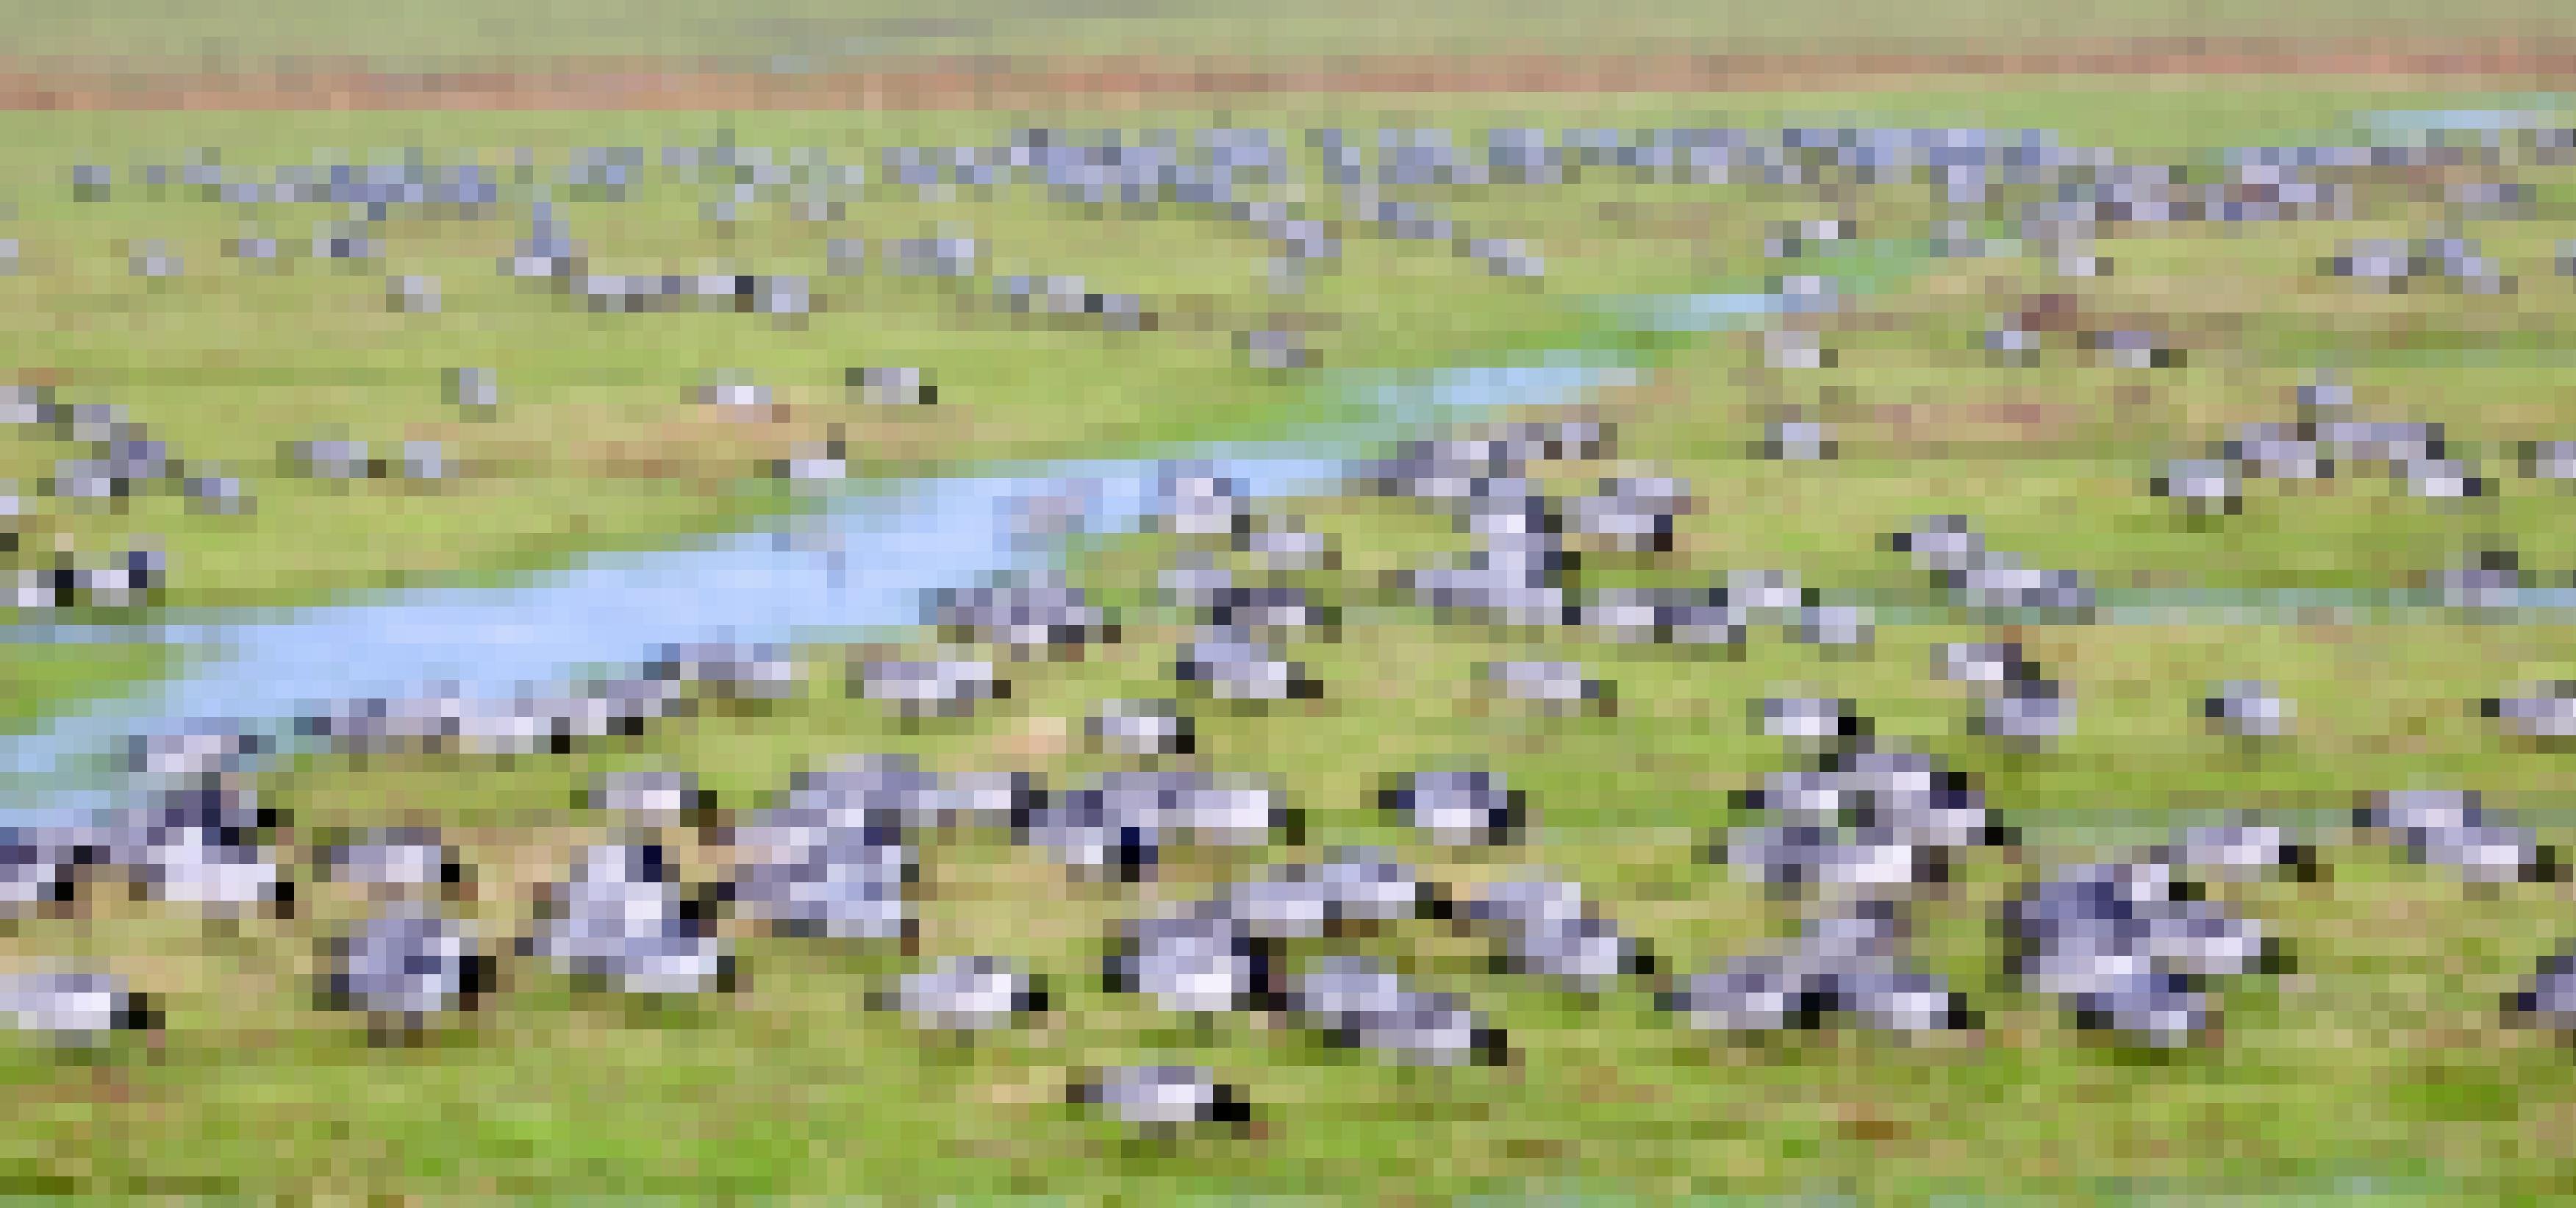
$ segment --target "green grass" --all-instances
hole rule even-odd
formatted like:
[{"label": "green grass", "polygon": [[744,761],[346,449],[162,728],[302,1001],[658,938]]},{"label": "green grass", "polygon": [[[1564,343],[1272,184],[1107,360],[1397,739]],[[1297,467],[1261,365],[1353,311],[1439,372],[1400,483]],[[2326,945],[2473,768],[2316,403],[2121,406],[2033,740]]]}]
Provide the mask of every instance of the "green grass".
[{"label": "green grass", "polygon": [[[20,1134],[31,1172],[149,1170],[175,1188],[389,1187],[543,1193],[577,1186],[740,1191],[1363,1194],[1395,1180],[1424,1193],[1495,1191],[1571,1180],[1626,1193],[1811,1190],[1820,1177],[1876,1195],[1997,1188],[2084,1194],[2119,1186],[2280,1191],[2362,1176],[2513,1194],[2556,1184],[2568,1171],[2546,1142],[2576,1104],[2576,1068],[2543,1039],[2495,1031],[2491,1005],[2553,940],[2542,890],[2468,898],[2448,876],[2366,849],[2338,850],[2328,884],[2217,888],[2294,945],[2298,977],[2229,989],[2226,1050],[2147,1059],[2084,1041],[2052,1007],[1997,982],[1987,912],[2021,875],[2080,848],[2052,812],[2344,806],[2355,792],[2406,782],[2480,786],[2508,806],[2546,803],[2554,758],[2504,748],[2456,708],[2502,675],[2565,674],[2566,634],[2532,627],[2376,626],[2033,629],[2032,654],[2067,677],[2084,711],[2077,736],[2043,759],[1959,740],[1965,689],[1923,682],[1930,644],[1979,636],[1966,626],[1890,627],[1866,657],[1829,661],[1762,630],[1739,660],[1475,633],[1377,607],[1338,644],[1291,644],[1329,686],[1327,704],[1199,712],[1212,765],[1266,772],[1313,820],[1310,843],[1383,842],[1442,877],[1470,885],[1527,864],[1581,880],[1630,931],[1693,967],[1785,935],[1795,913],[1695,857],[1696,843],[1727,820],[1724,793],[1781,762],[1746,726],[1742,701],[1807,684],[1854,696],[1885,726],[1970,768],[2035,845],[2022,868],[1981,856],[1956,889],[1925,904],[1922,956],[1990,1012],[1982,1044],[1922,1049],[1856,1034],[1740,1048],[1677,1028],[1632,991],[1586,1006],[1481,971],[1478,946],[1417,923],[1359,942],[1429,985],[1466,990],[1527,1046],[1523,1071],[1398,1073],[1370,1059],[1230,1020],[1204,1043],[1088,982],[1108,923],[1141,908],[1128,894],[1075,884],[1037,854],[973,836],[926,844],[921,952],[1018,956],[1066,986],[1066,1022],[962,1053],[921,1046],[896,1022],[856,1009],[860,992],[910,965],[886,947],[739,937],[754,982],[738,1002],[658,1012],[583,996],[524,962],[493,1012],[422,1052],[378,1053],[295,998],[299,944],[357,907],[325,891],[310,919],[211,942],[187,915],[120,906],[87,924],[22,924],[12,953],[79,951],[169,995],[174,1029],[158,1058],[111,1054],[105,1073],[21,1057],[40,1102]],[[632,765],[689,768],[740,810],[813,758],[860,751],[911,750],[939,769],[1030,768],[1060,779],[1115,765],[1059,741],[1099,699],[1158,693],[1171,630],[1140,623],[1124,646],[1079,662],[1016,666],[1014,696],[972,719],[908,724],[846,694],[838,650],[814,649],[807,691],[773,707],[719,707],[632,742],[565,759],[390,758],[307,761],[267,785],[307,835],[350,824],[436,821],[475,859],[483,884],[466,911],[497,933],[523,925],[527,890],[602,830],[568,804],[595,771]],[[1047,1100],[1076,1067],[1146,1059],[1205,1063],[1253,1086],[1276,1122],[1266,1139],[1139,1147]],[[1378,776],[1457,757],[1484,757],[1530,791],[1539,829],[1526,854],[1451,854],[1419,845],[1368,808]],[[1497,657],[1573,657],[1621,685],[1620,718],[1551,723],[1463,698],[1470,663]],[[1342,569],[1305,579],[1323,597],[1369,603],[1377,569],[1455,539],[1393,508],[1314,501],[1303,509],[1347,551]],[[2204,678],[2269,676],[2302,704],[2300,740],[2253,760],[2200,733],[2190,695]],[[1141,537],[1095,554],[1079,578],[1135,603],[1141,575],[1181,543]],[[1180,851],[1148,898],[1176,901],[1253,866],[1253,855]],[[1659,574],[1744,564],[1683,553]],[[681,860],[703,875],[721,858],[683,840]],[[1638,412],[1603,402],[1625,434]],[[102,1076],[127,1098],[98,1103]]]},{"label": "green grass", "polygon": [[145,645],[43,645],[21,644],[8,647],[5,671],[0,671],[0,732],[16,731],[89,700],[113,695],[127,685],[146,683],[169,674],[182,662],[160,647]]},{"label": "green grass", "polygon": [[[562,202],[603,271],[815,271],[825,238],[929,236],[961,222],[987,244],[992,272],[1083,273],[1100,288],[1142,293],[1165,329],[1121,336],[1018,321],[936,284],[819,278],[821,313],[798,325],[739,315],[593,316],[492,276],[518,224],[397,220],[383,232],[392,257],[380,270],[342,271],[308,260],[259,274],[221,256],[220,242],[255,229],[300,251],[329,206],[244,218],[134,184],[134,166],[218,145],[234,170],[311,160],[315,148],[424,148],[499,166],[520,146],[549,162],[570,146],[702,142],[727,129],[743,145],[815,146],[881,174],[871,150],[899,141],[997,138],[1018,118],[973,114],[547,115],[467,114],[15,114],[4,117],[23,264],[0,282],[0,332],[82,401],[117,401],[191,459],[246,476],[265,506],[241,519],[186,518],[174,500],[54,517],[85,550],[156,534],[172,542],[175,605],[291,603],[426,576],[503,573],[547,565],[583,549],[647,545],[731,526],[781,505],[777,493],[743,484],[758,463],[843,427],[866,474],[1021,457],[1092,455],[1284,430],[1312,411],[1314,395],[1242,366],[1234,333],[1300,315],[1329,362],[1351,368],[1468,364],[1525,349],[1638,345],[1589,309],[1606,295],[1748,286],[1781,267],[1759,259],[1767,224],[1804,211],[1777,188],[1586,185],[1545,192],[1432,190],[1472,233],[1525,238],[1552,262],[1547,282],[1497,283],[1443,250],[1344,229],[1345,261],[1295,297],[1272,296],[1259,278],[1260,245],[1243,230],[1204,219],[1146,220],[1047,203],[1027,192],[962,210],[873,185],[839,223],[801,223],[764,204],[732,235],[699,221],[693,196],[666,189],[633,203]],[[2193,139],[2279,137],[2388,97],[2334,94],[2193,93],[2150,108],[2075,90],[1929,97],[1900,108],[1878,98],[1810,96],[1500,108],[1480,98],[1386,108],[1365,121],[1452,123],[1470,148],[1483,125],[1844,120],[2038,123],[2148,151]],[[2226,275],[2217,315],[2176,315],[2178,327],[2235,318],[2243,332],[2225,355],[2279,357],[2375,346],[2402,356],[2525,356],[2553,345],[2555,287],[2529,266],[2533,293],[2483,307],[2515,334],[2432,327],[2392,340],[2350,330],[2353,313],[2442,318],[2465,304],[2436,296],[2370,301],[2303,286],[2296,307],[2242,320],[2243,297],[2281,301],[2277,278],[2302,279],[2335,238],[2397,229],[2381,221],[2281,242],[2204,239],[2113,240],[2128,273],[2100,284],[2103,301],[2170,312],[2184,283]],[[282,439],[447,440],[465,475],[437,489],[304,483],[275,465]],[[1869,376],[1909,372],[1954,390],[1977,319],[1938,297],[1932,326],[1848,337],[1844,355]],[[851,365],[916,364],[939,374],[947,403],[936,416],[887,416],[846,402],[837,383]],[[723,367],[755,368],[790,404],[780,423],[711,424],[685,391]],[[506,396],[503,423],[467,424],[439,399],[440,370],[465,364],[495,368]],[[1131,127],[1322,120],[1312,101],[1285,100],[1226,115],[1176,110],[1109,118]],[[444,315],[385,314],[381,277],[417,271],[443,278]],[[1930,216],[1928,188],[1881,189],[1867,219],[1878,236],[1907,234]],[[160,238],[188,264],[185,279],[150,283],[123,275],[124,239]],[[73,162],[107,162],[125,178],[106,203],[75,203],[61,184]],[[31,481],[63,453],[45,442],[0,441],[0,474]],[[2497,255],[2537,257],[2541,245],[2498,231]],[[1644,337],[1664,351],[1686,350],[1695,336]]]},{"label": "green grass", "polygon": [[[2226,1047],[2153,1059],[2082,1041],[2053,1006],[1998,982],[1988,910],[2098,825],[2234,806],[2332,811],[2372,788],[2457,784],[2549,818],[2563,756],[2499,742],[2466,705],[2513,682],[2576,676],[2568,626],[2449,623],[2031,627],[2020,637],[2079,701],[2078,731],[2049,755],[2024,755],[1962,737],[1968,691],[1926,680],[1930,645],[1988,636],[1966,623],[1888,625],[1866,654],[1827,657],[1763,629],[1737,658],[1450,627],[1386,597],[1377,575],[1465,543],[1437,518],[1386,501],[1294,500],[1345,558],[1300,582],[1358,618],[1339,643],[1291,643],[1329,687],[1326,702],[1239,711],[1195,704],[1208,766],[1262,772],[1314,818],[1309,847],[1372,841],[1464,885],[1528,864],[1582,881],[1624,926],[1693,969],[1785,935],[1796,913],[1695,857],[1736,789],[1784,763],[1744,716],[1749,698],[1804,689],[1852,697],[1885,728],[1967,767],[2035,846],[2021,868],[1988,853],[1924,910],[1923,958],[1989,1012],[1981,1042],[1916,1048],[1854,1033],[1739,1049],[1654,1017],[1635,990],[1586,1006],[1485,972],[1480,948],[1417,923],[1356,943],[1489,1010],[1527,1049],[1519,1071],[1411,1072],[1231,1019],[1202,1041],[1092,979],[1109,922],[1299,852],[1175,852],[1162,884],[1136,894],[1076,884],[1039,854],[971,835],[926,844],[921,954],[1008,954],[1056,978],[1068,1009],[1050,1030],[950,1052],[858,1004],[913,961],[888,946],[789,942],[730,924],[752,981],[738,999],[657,1010],[577,992],[535,961],[515,962],[492,1010],[416,1051],[383,1051],[309,1002],[313,944],[364,904],[321,885],[302,919],[212,927],[187,911],[119,902],[0,928],[0,963],[77,956],[168,1000],[166,1041],[79,1059],[0,1041],[13,1124],[0,1139],[0,1189],[166,1193],[1040,1193],[1085,1196],[1617,1193],[2331,1193],[2355,1177],[2422,1194],[2537,1196],[2564,1189],[2576,1065],[2543,1038],[2498,1030],[2493,1004],[2558,936],[2552,890],[2477,895],[2380,851],[2340,850],[2328,884],[2216,888],[2291,943],[2298,977],[2229,987]],[[309,147],[699,142],[712,117],[10,115],[3,145],[31,268],[0,283],[0,340],[66,375],[65,398],[117,400],[181,449],[252,473],[263,510],[238,521],[191,518],[159,499],[117,515],[51,507],[30,522],[31,546],[166,537],[190,603],[278,602],[424,573],[496,575],[606,544],[659,542],[785,505],[739,480],[750,461],[842,422],[878,473],[1284,431],[1313,397],[1235,365],[1224,329],[1278,308],[1331,316],[1337,368],[1424,367],[1612,339],[1568,303],[1759,276],[1762,224],[1800,211],[1751,188],[1461,195],[1461,220],[1538,244],[1560,277],[1518,294],[1436,255],[1348,232],[1349,263],[1300,299],[1264,295],[1242,236],[1204,223],[1110,223],[1016,199],[968,216],[995,256],[1203,306],[1206,331],[1043,333],[872,277],[799,332],[744,317],[567,315],[488,280],[503,226],[388,231],[406,270],[447,276],[447,315],[398,321],[375,310],[375,277],[248,278],[212,256],[230,218],[132,198],[74,209],[48,172],[220,143],[230,164],[301,160]],[[1822,325],[1835,369],[1772,370],[1753,335],[1674,336],[1651,350],[1652,380],[1593,399],[1633,466],[1686,477],[1705,501],[1671,555],[1592,558],[1582,582],[1685,581],[1735,568],[1792,567],[1836,590],[1920,589],[1877,536],[1927,511],[1967,511],[2001,548],[2122,583],[2372,585],[2445,564],[2476,540],[2509,537],[2539,569],[2576,567],[2563,493],[2509,478],[2504,498],[2454,510],[2370,482],[2252,495],[2245,518],[2195,526],[2149,505],[2145,476],[2240,421],[2280,419],[2312,355],[2366,350],[2419,322],[2416,356],[2356,363],[2362,406],[2388,418],[2442,419],[2496,471],[2503,442],[2554,433],[2558,375],[2534,356],[2482,356],[2490,322],[2545,347],[2565,323],[2567,290],[2512,228],[2483,232],[2535,288],[2489,312],[2454,298],[2350,299],[2304,276],[2332,240],[2400,229],[2385,219],[2237,238],[2114,237],[2119,276],[2058,284],[2009,262],[1945,266]],[[1149,573],[1185,541],[1137,537],[1086,555],[1076,577],[1136,612],[1127,643],[1079,661],[1013,667],[1014,695],[969,719],[908,724],[846,693],[842,648],[811,647],[809,690],[771,708],[723,706],[569,758],[315,757],[263,777],[264,800],[294,812],[293,856],[334,826],[435,823],[478,868],[466,913],[495,937],[524,927],[532,889],[608,828],[570,802],[603,769],[686,768],[739,811],[825,755],[907,750],[940,770],[1027,768],[1061,782],[1117,765],[1079,744],[1080,721],[1104,698],[1164,695],[1175,618],[1150,614]],[[1454,122],[1757,122],[1786,113],[2042,124],[2148,151],[2311,129],[2394,96],[2215,90],[2135,101],[2073,87],[1979,98],[1748,98],[1742,108],[1439,109]],[[1150,1060],[1212,1065],[1270,1107],[1268,1136],[1144,1146],[1054,1100],[1079,1066]],[[1971,342],[2018,289],[2058,289],[2197,338],[2184,370],[2107,370],[2056,350],[2034,371],[1988,366]],[[1368,806],[1381,775],[1466,756],[1486,759],[1531,792],[1538,841],[1524,854],[1422,848]],[[335,428],[374,441],[433,431],[490,469],[444,493],[302,485],[259,468],[284,434]],[[640,265],[725,257],[763,269],[819,260],[822,229],[715,236],[681,200],[574,206],[574,233]],[[166,669],[150,651],[14,646],[1,670],[11,725]],[[1550,722],[1464,695],[1475,662],[1575,658],[1621,687],[1620,717]],[[744,115],[739,142],[834,146],[997,131],[1022,116]],[[2256,755],[2207,737],[2191,710],[2207,680],[2268,677],[2301,705],[2299,739]],[[900,358],[942,374],[942,415],[869,417],[828,397],[842,366]],[[694,420],[681,393],[707,370],[740,365],[782,388],[796,414],[772,427]],[[1790,467],[1745,459],[1768,406],[1811,405],[1839,426],[1845,459]],[[499,367],[505,406],[488,425],[444,416],[435,371],[450,363]],[[192,277],[157,293],[123,277],[110,238],[158,234],[189,258]],[[929,235],[929,209],[873,196],[827,234]],[[58,447],[0,437],[0,477],[41,477]],[[1920,220],[1926,192],[1892,189],[1871,225]],[[725,854],[679,839],[691,875],[715,875]]]}]

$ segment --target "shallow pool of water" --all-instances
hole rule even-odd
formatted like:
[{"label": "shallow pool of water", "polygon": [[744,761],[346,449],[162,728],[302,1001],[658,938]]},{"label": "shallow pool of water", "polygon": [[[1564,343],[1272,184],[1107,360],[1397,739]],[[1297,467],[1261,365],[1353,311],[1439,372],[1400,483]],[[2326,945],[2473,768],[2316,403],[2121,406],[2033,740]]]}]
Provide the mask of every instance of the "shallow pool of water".
[{"label": "shallow pool of water", "polygon": [[2495,107],[2468,107],[2377,111],[2359,115],[2358,128],[2374,134],[2417,134],[2440,131],[2508,131],[2566,124],[2571,97],[2555,94],[2536,94],[2525,97],[2496,98]]},{"label": "shallow pool of water", "polygon": [[1233,479],[1252,497],[1336,491],[1347,459],[1440,417],[1479,407],[1562,404],[1595,385],[1635,380],[1630,372],[1597,359],[1555,358],[1524,366],[1465,369],[1356,382],[1381,402],[1378,421],[1278,445],[1193,447],[1167,459],[1051,463],[1007,473],[875,485],[845,495],[817,513],[777,519],[757,530],[668,551],[604,555],[512,585],[404,590],[356,601],[242,618],[169,618],[148,627],[32,625],[11,636],[21,641],[135,640],[139,633],[192,647],[198,657],[183,673],[120,699],[95,702],[35,733],[0,741],[0,768],[29,810],[44,801],[47,815],[113,803],[112,770],[102,758],[121,737],[219,719],[286,739],[287,724],[339,701],[440,689],[484,700],[566,680],[585,668],[638,665],[663,643],[831,641],[885,634],[920,622],[927,593],[1050,564],[1061,546],[1030,535],[1023,516],[1033,500],[1071,505],[1082,533],[1126,532],[1145,520],[1167,468],[1180,466]]}]

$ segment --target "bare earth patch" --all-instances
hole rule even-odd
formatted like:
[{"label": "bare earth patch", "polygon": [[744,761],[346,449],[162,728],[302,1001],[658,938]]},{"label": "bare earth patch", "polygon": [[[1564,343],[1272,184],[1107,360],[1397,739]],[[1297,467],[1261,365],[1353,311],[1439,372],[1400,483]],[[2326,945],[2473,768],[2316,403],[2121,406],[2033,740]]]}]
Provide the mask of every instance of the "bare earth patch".
[{"label": "bare earth patch", "polygon": [[1973,77],[2346,76],[2397,84],[2477,77],[2491,85],[2540,83],[2576,74],[2576,42],[2545,38],[2429,43],[2422,39],[2279,40],[2172,38],[2024,44],[2012,50],[1770,54],[1377,56],[1298,61],[1207,58],[1179,68],[1171,60],[1147,58],[916,60],[874,70],[755,74],[649,60],[560,59],[475,72],[395,73],[342,64],[321,69],[211,72],[0,61],[0,110],[780,110],[813,109],[974,110],[1133,106],[1152,98],[1343,94],[1649,94],[1918,90]]}]

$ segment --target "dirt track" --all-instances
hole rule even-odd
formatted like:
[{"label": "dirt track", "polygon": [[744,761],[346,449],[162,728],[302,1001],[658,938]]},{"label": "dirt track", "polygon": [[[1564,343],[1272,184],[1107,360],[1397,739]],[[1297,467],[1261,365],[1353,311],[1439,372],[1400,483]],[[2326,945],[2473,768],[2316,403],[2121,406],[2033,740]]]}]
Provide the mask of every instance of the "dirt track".
[{"label": "dirt track", "polygon": [[1134,58],[1032,61],[917,60],[877,70],[766,74],[624,60],[566,60],[464,73],[405,74],[344,67],[294,72],[167,73],[140,68],[67,70],[0,61],[0,111],[208,110],[896,110],[1128,108],[1174,97],[1198,100],[1292,95],[1561,94],[1884,91],[1952,86],[1989,77],[2352,77],[2386,88],[2405,84],[2546,87],[2576,79],[2576,41],[2538,40],[2446,44],[2221,42],[2190,39],[2023,48],[1993,53],[1479,57],[1383,56],[1322,62],[1210,60],[1183,71],[1169,61]]}]

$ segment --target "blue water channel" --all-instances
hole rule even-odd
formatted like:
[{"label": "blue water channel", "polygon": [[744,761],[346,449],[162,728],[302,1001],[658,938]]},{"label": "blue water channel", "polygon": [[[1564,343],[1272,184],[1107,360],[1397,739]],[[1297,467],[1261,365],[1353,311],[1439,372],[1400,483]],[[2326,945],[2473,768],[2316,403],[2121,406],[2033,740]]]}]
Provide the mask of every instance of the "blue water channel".
[{"label": "blue water channel", "polygon": [[[331,605],[249,615],[171,615],[149,625],[25,625],[0,630],[0,642],[161,642],[193,653],[184,671],[120,699],[93,702],[26,735],[0,738],[0,779],[13,815],[30,820],[75,816],[120,803],[126,790],[111,757],[124,737],[211,725],[266,733],[280,751],[296,750],[290,723],[348,700],[441,691],[488,701],[564,683],[585,670],[641,665],[664,643],[844,641],[893,636],[921,622],[926,594],[1057,563],[1065,542],[1029,536],[1022,517],[1039,500],[1070,509],[1082,534],[1129,532],[1152,511],[1162,476],[1177,466],[1231,478],[1256,498],[1338,490],[1349,459],[1483,408],[1573,403],[1595,386],[1637,381],[1639,372],[1605,356],[1562,354],[1528,365],[1320,378],[1316,389],[1363,402],[1367,417],[1273,443],[1176,448],[1169,457],[1006,466],[979,475],[846,484],[818,511],[773,518],[754,529],[659,552],[604,554],[511,585],[409,589]],[[2216,593],[2112,588],[2101,591],[2103,623],[2277,623],[2327,608],[2361,617],[2438,610],[2438,597],[2423,592]],[[1768,295],[1710,295],[1636,303],[1662,330],[1736,328],[1809,307],[1813,299]],[[2524,592],[2517,613],[2466,614],[2518,619],[2576,608],[2576,589]],[[1890,604],[1873,606],[1880,624],[1958,620],[1956,610]]]},{"label": "blue water channel", "polygon": [[[1373,377],[1320,376],[1317,389],[1370,402],[1366,418],[1259,445],[1175,449],[1169,458],[998,467],[983,475],[853,484],[819,511],[770,520],[752,530],[661,552],[603,555],[508,586],[427,588],[266,615],[167,616],[150,625],[0,627],[0,642],[150,642],[184,646],[194,657],[176,676],[48,720],[36,732],[0,739],[0,810],[31,820],[84,812],[117,802],[120,790],[104,758],[124,736],[216,724],[267,731],[282,740],[293,719],[347,700],[442,690],[485,700],[562,682],[585,669],[638,665],[663,643],[833,641],[880,635],[919,623],[926,593],[1049,564],[1063,547],[1023,536],[1021,510],[1036,499],[1074,500],[1083,532],[1131,530],[1150,510],[1158,481],[1175,460],[1238,481],[1256,497],[1335,488],[1347,459],[1475,408],[1570,403],[1595,386],[1634,380],[1639,370],[1617,354],[1561,354],[1534,363]],[[1830,309],[1854,294],[1893,286],[1931,260],[1877,249],[1821,281],[1761,292],[1618,300],[1595,308],[1637,332],[1746,330],[1784,315]],[[2108,620],[2261,619],[2254,614],[2301,607],[2416,608],[2427,603],[2411,596],[2310,601],[2227,601],[2105,592]],[[2576,591],[2567,598],[2528,604],[2576,608]]]},{"label": "blue water channel", "polygon": [[0,641],[163,641],[197,652],[185,671],[126,696],[57,717],[37,732],[0,741],[0,775],[12,791],[12,814],[33,819],[74,815],[118,803],[121,788],[106,762],[124,736],[216,724],[266,733],[292,751],[290,723],[341,701],[440,690],[475,699],[499,699],[568,680],[586,668],[641,665],[664,643],[792,643],[882,636],[920,622],[927,593],[1050,565],[1064,543],[1030,535],[1023,516],[1036,500],[1071,504],[1081,534],[1131,531],[1152,512],[1163,475],[1176,468],[1224,476],[1254,497],[1337,490],[1348,460],[1420,426],[1471,408],[1567,403],[1596,385],[1636,380],[1634,372],[1595,358],[1563,357],[1523,366],[1464,369],[1367,381],[1330,379],[1318,387],[1375,400],[1376,422],[1254,447],[1211,445],[1174,450],[1171,458],[1049,463],[976,476],[856,484],[817,512],[774,518],[755,529],[669,550],[596,556],[510,586],[409,589],[355,601],[247,617],[174,617],[149,626],[19,626]]}]

